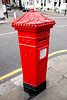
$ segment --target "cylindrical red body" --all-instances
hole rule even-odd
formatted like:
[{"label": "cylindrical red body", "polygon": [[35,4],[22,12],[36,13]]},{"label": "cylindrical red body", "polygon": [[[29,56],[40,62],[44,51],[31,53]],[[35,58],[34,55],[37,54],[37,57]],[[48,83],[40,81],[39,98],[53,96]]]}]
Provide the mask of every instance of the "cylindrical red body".
[{"label": "cylindrical red body", "polygon": [[16,30],[18,30],[18,35],[19,43],[20,51],[21,59],[23,74],[24,89],[26,90],[27,88],[30,92],[31,91],[38,93],[38,91],[42,91],[40,90],[46,88],[46,78],[47,64],[48,56],[49,44],[50,28],[52,28],[55,23],[56,22],[52,20],[47,18],[41,14],[37,12],[36,13],[33,9],[31,10],[27,13],[25,14],[21,17],[13,21],[12,26],[15,27]]}]

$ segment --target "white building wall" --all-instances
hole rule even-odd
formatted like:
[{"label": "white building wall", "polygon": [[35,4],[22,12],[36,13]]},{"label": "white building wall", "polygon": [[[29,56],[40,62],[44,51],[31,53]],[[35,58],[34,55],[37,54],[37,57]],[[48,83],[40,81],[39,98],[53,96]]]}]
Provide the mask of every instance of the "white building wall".
[{"label": "white building wall", "polygon": [[31,8],[29,9],[33,8],[33,5],[31,5],[29,0],[21,0],[22,6],[24,6],[26,8]]},{"label": "white building wall", "polygon": [[[50,9],[54,9],[55,7],[60,9],[60,14],[64,8],[65,10],[66,8],[67,3],[64,3],[63,0],[61,0],[61,3],[59,8],[59,2],[60,0],[50,0],[51,2],[49,4],[48,0],[46,0],[46,7],[44,7],[45,9],[50,8]],[[56,6],[54,6],[54,2],[57,2]]]},{"label": "white building wall", "polygon": [[[35,10],[38,9],[42,8],[43,11],[46,10],[48,9],[46,8],[53,9],[55,8],[54,3],[55,2],[57,2],[56,7],[57,8],[61,9],[60,10],[60,14],[62,11],[62,9],[66,9],[66,5],[67,3],[64,3],[63,0],[61,0],[61,4],[59,8],[59,0],[33,0],[33,2],[31,6],[29,0],[21,0],[22,6],[24,5],[26,9],[27,8],[34,8]],[[19,0],[15,0],[18,6],[19,6]],[[44,1],[46,4],[46,6],[44,6]],[[41,6],[41,3],[43,3],[43,6]],[[11,0],[11,4],[12,4],[12,0]],[[28,1],[29,4],[27,4]],[[37,3],[37,1],[38,1],[38,2]]]},{"label": "white building wall", "polygon": [[4,12],[5,12],[3,8],[2,1],[3,0],[0,0],[0,18],[3,18],[4,16]]},{"label": "white building wall", "polygon": [[38,0],[38,3],[37,0],[34,0],[34,5],[33,3],[35,11],[36,9],[40,9],[41,7],[41,0]]}]

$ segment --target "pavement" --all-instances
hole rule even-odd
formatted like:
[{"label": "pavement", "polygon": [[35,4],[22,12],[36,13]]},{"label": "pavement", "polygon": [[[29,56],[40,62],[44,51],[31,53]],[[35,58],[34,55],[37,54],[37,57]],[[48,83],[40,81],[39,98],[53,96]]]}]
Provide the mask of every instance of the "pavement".
[{"label": "pavement", "polygon": [[54,57],[53,58],[48,60],[47,72],[47,76],[46,80],[47,82],[47,86],[45,90],[44,90],[36,96],[30,96],[28,93],[24,92],[23,85],[23,75],[22,73],[19,75],[13,78],[8,81],[7,81],[4,83],[0,84],[0,100],[67,100],[67,54],[63,55],[62,55]]},{"label": "pavement", "polygon": [[58,13],[50,11],[43,11],[45,12],[41,11],[40,12],[40,13],[45,14],[57,16],[61,16],[64,17],[62,16],[67,17],[67,13],[65,16],[64,13]]},{"label": "pavement", "polygon": [[3,19],[5,20],[0,20],[0,24],[3,24],[12,22],[14,18],[13,17],[9,17],[7,18]]}]

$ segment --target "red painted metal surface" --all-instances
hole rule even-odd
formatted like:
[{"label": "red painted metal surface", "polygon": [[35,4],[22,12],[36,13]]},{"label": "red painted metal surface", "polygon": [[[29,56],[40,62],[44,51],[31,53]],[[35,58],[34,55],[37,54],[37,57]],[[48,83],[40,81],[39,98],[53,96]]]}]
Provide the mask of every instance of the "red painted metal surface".
[{"label": "red painted metal surface", "polygon": [[18,29],[18,34],[19,44],[20,50],[21,60],[23,72],[23,79],[24,83],[26,83],[33,86],[37,87],[39,85],[43,82],[46,81],[46,77],[47,65],[48,56],[49,44],[50,28],[52,28],[55,23],[55,21],[45,17],[45,16],[37,12],[35,12],[32,8],[30,11],[26,13],[22,16],[20,18],[16,19],[12,22],[12,27],[14,27],[17,31]]}]

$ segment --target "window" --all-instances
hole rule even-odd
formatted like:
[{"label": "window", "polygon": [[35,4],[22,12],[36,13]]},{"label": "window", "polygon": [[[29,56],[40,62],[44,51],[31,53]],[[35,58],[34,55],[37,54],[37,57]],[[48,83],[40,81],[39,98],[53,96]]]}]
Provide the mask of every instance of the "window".
[{"label": "window", "polygon": [[39,3],[39,0],[37,0],[37,3]]},{"label": "window", "polygon": [[15,4],[15,0],[11,0],[14,2]]},{"label": "window", "polygon": [[67,3],[67,0],[63,0],[63,3]]},{"label": "window", "polygon": [[48,0],[48,3],[51,3],[51,0]]},{"label": "window", "polygon": [[54,6],[56,6],[57,2],[54,2]]},{"label": "window", "polygon": [[30,2],[27,2],[27,6],[29,3]]}]

